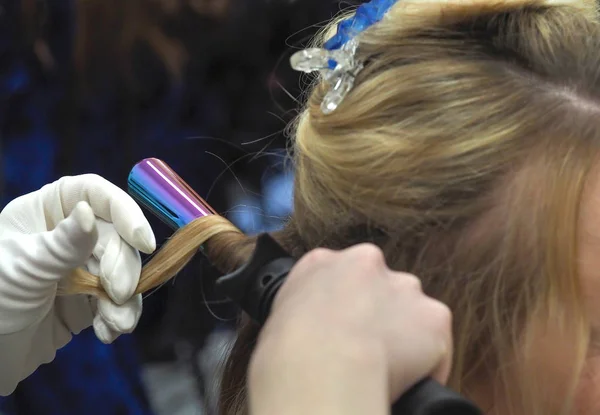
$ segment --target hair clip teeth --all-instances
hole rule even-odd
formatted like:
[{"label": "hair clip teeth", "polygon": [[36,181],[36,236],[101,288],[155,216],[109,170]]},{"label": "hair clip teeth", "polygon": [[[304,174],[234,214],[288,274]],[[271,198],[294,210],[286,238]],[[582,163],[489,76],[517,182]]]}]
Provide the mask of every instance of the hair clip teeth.
[{"label": "hair clip teeth", "polygon": [[321,105],[321,111],[326,115],[331,113],[336,110],[341,103],[354,86],[355,78],[363,67],[362,63],[356,62],[352,70],[346,70],[344,67],[337,70],[331,71],[326,79],[331,88],[325,96]]},{"label": "hair clip teeth", "polygon": [[331,113],[336,110],[348,93],[352,88],[354,83],[354,78],[344,74],[338,78],[337,82],[333,88],[326,94],[321,105],[321,111],[326,115]]}]

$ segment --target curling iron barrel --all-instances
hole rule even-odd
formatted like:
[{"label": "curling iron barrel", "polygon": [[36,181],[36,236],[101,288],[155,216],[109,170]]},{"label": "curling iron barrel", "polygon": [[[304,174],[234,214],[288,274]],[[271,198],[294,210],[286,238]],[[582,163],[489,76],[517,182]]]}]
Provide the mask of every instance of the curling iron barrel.
[{"label": "curling iron barrel", "polygon": [[217,213],[200,196],[163,161],[155,158],[147,158],[136,164],[131,171],[128,178],[128,190],[131,196],[174,230],[178,229],[190,223],[195,219]]}]

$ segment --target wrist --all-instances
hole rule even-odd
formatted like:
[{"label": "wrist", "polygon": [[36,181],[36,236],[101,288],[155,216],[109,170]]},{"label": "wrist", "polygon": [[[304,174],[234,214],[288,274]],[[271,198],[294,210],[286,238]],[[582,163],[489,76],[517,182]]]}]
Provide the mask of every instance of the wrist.
[{"label": "wrist", "polygon": [[319,340],[298,332],[289,336],[279,335],[259,342],[249,369],[249,390],[250,412],[254,415],[300,415],[309,412],[314,415],[388,414],[389,410],[389,401],[387,367],[383,350],[378,344],[367,339],[350,338],[339,333],[335,335],[329,333],[327,337]]},{"label": "wrist", "polygon": [[54,304],[56,292],[56,284],[44,284],[44,271],[35,266],[30,259],[32,251],[36,252],[36,247],[32,245],[27,235],[13,234],[7,237],[4,233],[0,239],[0,257],[2,257],[2,266],[0,270],[0,335],[6,335],[20,332],[38,324],[48,315]]}]

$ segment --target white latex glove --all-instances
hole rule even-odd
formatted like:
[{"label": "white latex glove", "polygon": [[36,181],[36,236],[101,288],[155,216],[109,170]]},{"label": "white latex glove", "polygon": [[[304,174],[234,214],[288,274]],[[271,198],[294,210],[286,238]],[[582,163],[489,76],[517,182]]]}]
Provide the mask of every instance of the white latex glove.
[{"label": "white latex glove", "polygon": [[[36,191],[13,200],[0,214],[0,395],[10,394],[20,382],[42,364],[52,361],[57,350],[67,344],[73,336],[93,324],[96,335],[102,342],[111,343],[122,333],[132,332],[142,312],[142,300],[140,295],[131,297],[138,283],[141,270],[141,260],[138,250],[147,253],[153,252],[156,245],[152,230],[138,205],[124,191],[97,175],[82,175],[73,177],[65,177]],[[85,296],[56,296],[57,288],[63,278],[67,276],[77,267],[83,267],[99,277],[104,288],[112,300],[98,300]]]}]

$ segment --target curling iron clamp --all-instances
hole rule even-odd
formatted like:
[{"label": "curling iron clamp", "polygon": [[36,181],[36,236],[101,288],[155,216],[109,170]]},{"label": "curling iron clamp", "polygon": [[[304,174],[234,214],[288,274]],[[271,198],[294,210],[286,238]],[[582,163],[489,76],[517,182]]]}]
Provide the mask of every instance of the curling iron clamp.
[{"label": "curling iron clamp", "polygon": [[[262,326],[268,318],[273,300],[296,261],[267,233],[258,236],[254,253],[246,264],[234,272],[219,278],[216,282],[217,290],[227,296],[255,321]],[[131,196],[174,230],[178,229],[201,217],[218,214],[200,196],[163,161],[153,158],[143,160],[134,166],[128,178],[128,189]],[[392,406],[391,415],[482,415],[480,409],[467,399],[430,378],[425,378],[415,385],[399,398]]]}]

